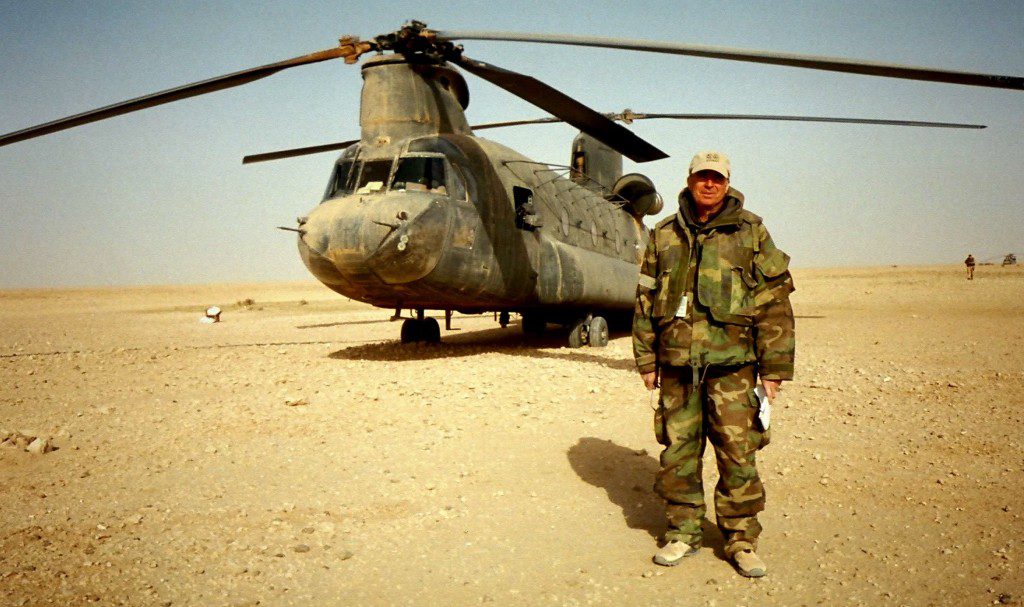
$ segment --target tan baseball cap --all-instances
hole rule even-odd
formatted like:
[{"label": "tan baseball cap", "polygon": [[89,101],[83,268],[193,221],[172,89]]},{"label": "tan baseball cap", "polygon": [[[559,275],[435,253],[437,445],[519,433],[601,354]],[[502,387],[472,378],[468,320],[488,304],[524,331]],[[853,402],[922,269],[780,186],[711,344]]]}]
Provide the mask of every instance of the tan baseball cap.
[{"label": "tan baseball cap", "polygon": [[712,170],[724,176],[728,179],[730,176],[730,162],[728,156],[723,153],[715,151],[703,151],[696,154],[691,161],[689,168],[689,175],[704,170]]}]

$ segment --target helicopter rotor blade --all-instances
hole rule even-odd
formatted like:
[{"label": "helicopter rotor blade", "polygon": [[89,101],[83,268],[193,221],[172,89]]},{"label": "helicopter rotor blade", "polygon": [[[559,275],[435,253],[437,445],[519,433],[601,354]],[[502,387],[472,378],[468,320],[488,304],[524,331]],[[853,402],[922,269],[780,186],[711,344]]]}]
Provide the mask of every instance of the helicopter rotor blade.
[{"label": "helicopter rotor blade", "polygon": [[[347,141],[311,146],[247,155],[243,157],[242,164],[249,164],[327,152],[341,150],[361,141],[358,139]],[[549,117],[545,118],[509,121],[471,125],[470,129],[477,130],[523,125],[545,123],[561,123],[565,121],[560,118]]]},{"label": "helicopter rotor blade", "polygon": [[464,69],[494,84],[535,105],[599,140],[635,162],[644,162],[666,158],[668,155],[625,128],[569,96],[534,78],[461,55],[450,60]]},{"label": "helicopter rotor blade", "polygon": [[370,48],[370,44],[345,37],[337,47],[189,84],[117,103],[6,134],[0,136],[0,147],[25,140],[155,106],[249,83],[288,68],[344,57],[348,63]]},{"label": "helicopter rotor blade", "polygon": [[[610,119],[629,123],[635,120],[658,119],[776,121],[835,123],[936,128],[967,129],[986,129],[987,125],[975,124],[904,120],[779,115],[669,113],[638,113],[631,110],[624,110],[623,112],[603,114]],[[243,164],[247,164],[340,150],[358,142],[358,139],[341,142],[249,155],[243,157]],[[546,117],[537,119],[527,119],[477,124],[470,127],[474,131],[525,125],[559,123],[566,122],[560,118]]]},{"label": "helicopter rotor blade", "polygon": [[617,113],[606,114],[610,119],[622,121],[628,124],[635,120],[654,119],[701,120],[781,121],[856,124],[875,125],[941,128],[976,129],[985,129],[987,125],[894,119],[869,119],[865,118],[780,115],[728,114],[700,113],[640,113],[627,109]]},{"label": "helicopter rotor blade", "polygon": [[[560,118],[554,117],[547,117],[545,118],[518,120],[489,123],[484,123],[476,125],[470,125],[470,128],[475,131],[496,128],[534,124],[553,123],[561,123],[565,121]],[[607,117],[612,118],[612,114],[603,114]]]},{"label": "helicopter rotor blade", "polygon": [[[987,125],[963,123],[885,119],[783,115],[725,114],[697,113],[640,113],[625,109],[623,112],[603,114],[610,119],[628,124],[635,120],[656,119],[700,120],[784,121],[801,122],[840,123],[895,126],[970,129],[986,129]],[[471,125],[472,130],[481,130],[514,126],[565,122],[558,118],[547,117],[538,119],[528,119]]]},{"label": "helicopter rotor blade", "polygon": [[738,120],[761,121],[780,121],[857,124],[941,128],[976,129],[985,129],[987,125],[961,123],[884,119],[868,119],[862,118],[768,115],[720,114],[675,114],[648,113],[644,114],[634,114],[616,115],[626,122],[639,119],[671,119],[694,120]]},{"label": "helicopter rotor blade", "polygon": [[508,32],[462,31],[436,31],[436,38],[443,40],[483,40],[542,43],[619,49],[723,59],[868,75],[906,79],[1019,90],[1024,90],[1024,78],[1017,76],[1009,76],[938,69],[832,57],[724,47],[684,44],[669,42],[589,36]]},{"label": "helicopter rotor blade", "polygon": [[[242,164],[249,164],[327,152],[340,150],[359,142],[359,139],[340,142],[311,146],[247,155],[243,157]],[[470,129],[477,130],[523,125],[545,123],[561,123],[565,121],[555,117],[509,121],[471,125]]]},{"label": "helicopter rotor blade", "polygon": [[[247,155],[243,157],[242,164],[249,164],[314,154],[340,150],[360,141],[357,139],[340,142],[282,150],[271,152]],[[553,117],[519,120],[471,125],[470,129],[477,130],[523,125],[545,123],[564,123],[562,119]]]},{"label": "helicopter rotor blade", "polygon": [[340,150],[348,147],[360,141],[359,139],[340,142],[269,152],[243,156],[242,164],[248,164],[301,156]]}]

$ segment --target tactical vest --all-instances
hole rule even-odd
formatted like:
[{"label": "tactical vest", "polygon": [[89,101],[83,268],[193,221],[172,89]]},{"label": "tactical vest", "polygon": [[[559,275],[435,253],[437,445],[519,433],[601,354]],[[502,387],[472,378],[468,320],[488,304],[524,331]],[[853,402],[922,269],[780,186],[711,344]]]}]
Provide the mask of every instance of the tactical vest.
[{"label": "tactical vest", "polygon": [[[696,284],[696,300],[706,308],[715,322],[749,327],[753,325],[757,305],[756,294],[759,282],[758,271],[766,280],[780,276],[788,269],[789,257],[774,247],[766,254],[761,249],[761,241],[766,233],[761,226],[763,220],[755,214],[743,209],[734,222],[699,228],[693,233],[679,214],[665,219],[651,232],[657,251],[657,272],[652,313],[653,318],[669,320],[675,317],[683,297]],[[698,274],[695,282],[692,275],[694,271]]]}]

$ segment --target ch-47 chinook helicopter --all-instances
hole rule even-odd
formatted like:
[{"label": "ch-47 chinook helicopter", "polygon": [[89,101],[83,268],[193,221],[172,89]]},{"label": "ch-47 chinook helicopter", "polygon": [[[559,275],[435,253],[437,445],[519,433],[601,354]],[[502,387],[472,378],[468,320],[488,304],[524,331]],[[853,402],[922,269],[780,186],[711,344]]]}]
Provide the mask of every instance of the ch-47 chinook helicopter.
[{"label": "ch-47 chinook helicopter", "polygon": [[[647,41],[558,35],[438,31],[414,20],[395,32],[367,40],[347,36],[334,48],[159,92],[0,136],[0,146],[134,111],[255,81],[284,69],[341,57],[350,65],[366,53],[376,53],[363,63],[359,140],[247,156],[246,163],[341,149],[322,202],[294,227],[302,260],[316,278],[339,294],[380,307],[413,310],[416,317],[405,319],[401,332],[402,342],[440,340],[438,321],[424,316],[426,310],[500,313],[503,326],[512,312],[521,314],[524,332],[541,333],[548,322],[570,325],[569,344],[601,346],[608,342],[608,318],[631,312],[640,254],[648,239],[642,216],[659,213],[663,203],[650,179],[638,174],[622,175],[622,155],[640,163],[668,156],[618,123],[652,117],[789,120],[977,128],[981,125],[816,117],[659,114],[601,114],[536,79],[467,57],[454,41],[476,39],[576,45],[719,58],[869,75],[1024,90],[1024,79],[809,56]],[[537,163],[506,147],[474,135],[474,129],[561,120],[582,131],[573,143],[569,167]],[[470,99],[466,82],[456,67],[480,77],[552,114],[551,118],[470,126],[464,113]]]}]

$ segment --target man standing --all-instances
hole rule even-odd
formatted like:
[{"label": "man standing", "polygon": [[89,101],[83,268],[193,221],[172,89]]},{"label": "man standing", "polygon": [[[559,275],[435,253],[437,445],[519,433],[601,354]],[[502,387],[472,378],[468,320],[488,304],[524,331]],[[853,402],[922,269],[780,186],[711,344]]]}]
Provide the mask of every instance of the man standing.
[{"label": "man standing", "polygon": [[973,254],[969,254],[965,260],[965,264],[967,271],[967,280],[973,280],[974,271],[976,263]]},{"label": "man standing", "polygon": [[756,514],[764,509],[765,496],[755,463],[755,452],[768,443],[769,435],[757,419],[758,398],[754,391],[759,377],[770,400],[776,396],[783,380],[792,380],[795,348],[794,318],[788,295],[794,288],[788,268],[789,257],[775,246],[760,217],[743,209],[743,194],[731,188],[729,159],[720,152],[701,152],[691,160],[686,188],[679,195],[679,212],[655,225],[641,265],[633,327],[633,343],[637,367],[648,390],[662,387],[655,419],[655,435],[664,448],[654,490],[665,499],[668,524],[664,545],[654,556],[655,563],[671,567],[699,550],[702,539],[702,524],[706,511],[702,478],[702,464],[706,438],[714,447],[720,479],[715,489],[716,520],[725,540],[725,552],[743,576],[765,576],[766,566],[755,552],[761,528]]}]

